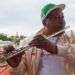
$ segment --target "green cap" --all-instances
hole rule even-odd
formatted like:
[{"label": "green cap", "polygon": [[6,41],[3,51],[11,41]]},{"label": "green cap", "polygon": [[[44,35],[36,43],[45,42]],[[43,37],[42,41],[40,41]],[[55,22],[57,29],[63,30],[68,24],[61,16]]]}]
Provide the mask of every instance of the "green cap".
[{"label": "green cap", "polygon": [[65,7],[65,4],[56,5],[54,4],[48,4],[44,6],[41,11],[41,19],[44,20],[48,15],[49,14],[54,10],[57,8],[60,8],[62,11]]}]

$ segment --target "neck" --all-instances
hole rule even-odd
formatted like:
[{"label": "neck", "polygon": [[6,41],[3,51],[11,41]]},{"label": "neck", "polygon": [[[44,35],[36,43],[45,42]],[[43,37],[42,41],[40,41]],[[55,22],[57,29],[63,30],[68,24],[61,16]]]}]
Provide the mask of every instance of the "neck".
[{"label": "neck", "polygon": [[52,32],[51,32],[45,27],[44,26],[43,33],[41,34],[48,36],[52,34]]}]

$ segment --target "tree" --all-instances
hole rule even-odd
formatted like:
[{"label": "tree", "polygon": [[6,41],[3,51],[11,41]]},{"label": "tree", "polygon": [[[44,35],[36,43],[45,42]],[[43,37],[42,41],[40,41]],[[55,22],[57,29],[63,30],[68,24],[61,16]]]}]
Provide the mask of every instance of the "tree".
[{"label": "tree", "polygon": [[0,40],[5,41],[11,40],[7,37],[7,35],[6,34],[0,33]]}]

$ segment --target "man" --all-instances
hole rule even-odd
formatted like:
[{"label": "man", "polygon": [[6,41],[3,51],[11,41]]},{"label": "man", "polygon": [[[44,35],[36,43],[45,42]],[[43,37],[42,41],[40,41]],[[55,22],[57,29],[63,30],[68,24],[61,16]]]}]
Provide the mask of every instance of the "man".
[{"label": "man", "polygon": [[[42,8],[41,13],[41,17],[44,28],[41,29],[28,44],[30,48],[29,49],[28,51],[25,51],[25,54],[23,60],[24,58],[24,63],[25,65],[23,66],[19,65],[22,69],[22,67],[26,67],[26,69],[22,72],[26,74],[24,75],[68,75],[68,74],[64,66],[64,61],[63,63],[64,57],[66,57],[68,53],[68,48],[70,47],[66,46],[61,46],[60,42],[61,44],[62,42],[61,43],[60,38],[64,32],[47,40],[48,39],[46,39],[42,36],[48,36],[52,35],[52,34],[57,32],[61,30],[62,29],[64,29],[65,25],[65,21],[64,19],[63,12],[62,12],[65,7],[65,5],[63,4],[58,5],[52,4],[48,4]],[[13,61],[9,60],[8,64],[16,70],[17,69],[13,67],[15,66],[10,64],[14,64],[12,63],[16,61]],[[21,52],[20,56],[22,54]],[[18,69],[17,72],[19,72]],[[24,72],[27,71],[27,73]],[[20,63],[15,63],[18,64]]]},{"label": "man", "polygon": [[[67,52],[65,47],[59,47],[57,46],[59,39],[59,38],[63,33],[60,34],[52,38],[51,37],[49,42],[47,42],[47,40],[43,39],[43,35],[48,36],[52,34],[61,30],[62,28],[63,30],[65,26],[65,22],[62,10],[66,7],[65,6],[64,4],[57,5],[53,4],[49,4],[45,6],[42,10],[41,16],[43,25],[45,27],[40,31],[38,32],[36,37],[34,38],[38,37],[39,37],[39,38],[32,40],[30,44],[33,46],[35,46],[39,48],[41,48],[41,47],[49,53],[47,54],[42,56],[41,61],[39,68],[38,75],[50,75],[48,74],[55,75],[67,75],[67,73],[64,66],[64,63],[58,61],[62,61],[60,60],[64,58],[60,57],[63,56],[64,56],[66,52]],[[44,40],[42,40],[42,41],[38,39],[42,39]],[[37,45],[37,43],[39,44],[41,45]],[[38,36],[41,35],[42,35],[42,36]],[[62,55],[60,56],[58,55]],[[38,42],[39,41],[41,42]],[[64,50],[66,51],[63,51]],[[52,54],[49,54],[50,53]]]}]

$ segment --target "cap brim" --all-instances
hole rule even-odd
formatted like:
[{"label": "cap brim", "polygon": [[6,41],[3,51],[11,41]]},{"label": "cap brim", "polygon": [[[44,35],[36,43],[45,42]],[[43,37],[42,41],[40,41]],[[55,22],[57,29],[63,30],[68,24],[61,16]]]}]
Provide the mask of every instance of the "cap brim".
[{"label": "cap brim", "polygon": [[56,5],[56,8],[61,8],[59,9],[64,10],[65,6],[65,4],[59,4],[61,5]]}]

